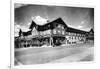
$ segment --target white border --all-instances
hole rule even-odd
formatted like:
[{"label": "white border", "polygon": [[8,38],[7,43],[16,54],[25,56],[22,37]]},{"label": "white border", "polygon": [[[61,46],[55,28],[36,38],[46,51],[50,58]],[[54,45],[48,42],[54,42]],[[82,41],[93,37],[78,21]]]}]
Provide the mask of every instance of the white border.
[{"label": "white border", "polygon": [[11,43],[10,47],[10,51],[11,55],[10,60],[11,61],[10,66],[12,68],[14,68],[14,3],[15,2],[11,1],[10,8],[11,9],[10,16],[11,17],[10,22],[10,27],[11,25],[10,30],[11,31],[10,34],[11,34],[10,37],[10,45]]},{"label": "white border", "polygon": [[70,3],[66,2],[68,3],[63,2],[61,3],[62,2],[57,2],[57,0],[54,2],[48,2],[47,4],[47,1],[41,2],[43,1],[26,0],[12,0],[11,3],[11,30],[10,28],[11,32],[10,35],[11,33],[11,42],[10,40],[11,44],[11,64],[10,64],[12,69],[15,68],[22,69],[31,68],[35,68],[33,69],[37,68],[38,68],[38,69],[42,67],[43,69],[47,67],[48,68],[49,67],[51,69],[51,68],[55,68],[55,66],[59,66],[60,64],[61,67],[65,67],[66,65],[70,66],[73,65],[77,65],[77,64],[81,66],[83,66],[81,65],[85,63],[86,64],[90,63],[88,64],[90,64],[94,62],[95,61],[91,62],[80,62],[68,63],[64,64],[66,63],[59,63],[55,64],[57,63],[51,64],[47,64],[33,65],[26,65],[18,66],[14,66],[14,37],[13,39],[14,35],[14,3],[18,3],[29,4],[44,5],[49,5],[60,6],[64,6],[77,7],[81,7],[94,8],[95,11],[95,6],[87,3],[88,4],[84,4],[86,5],[76,2],[78,3],[72,3],[74,2]]},{"label": "white border", "polygon": [[43,5],[49,5],[60,6],[64,6],[77,7],[85,7],[89,8],[87,7],[91,8],[95,8],[95,5],[91,5],[91,3],[80,4],[82,3],[80,2],[75,3],[73,0],[70,4],[69,0],[67,3],[66,0],[64,1],[62,0],[62,2],[55,0],[54,1],[50,0],[51,1],[45,0],[35,0],[37,1],[33,0],[12,0],[13,3],[19,3],[26,4],[30,4]]}]

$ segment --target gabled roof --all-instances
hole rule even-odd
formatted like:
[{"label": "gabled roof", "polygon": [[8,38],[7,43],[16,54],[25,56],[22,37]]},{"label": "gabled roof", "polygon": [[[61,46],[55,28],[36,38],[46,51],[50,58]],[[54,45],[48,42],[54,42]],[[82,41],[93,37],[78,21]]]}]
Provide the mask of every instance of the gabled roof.
[{"label": "gabled roof", "polygon": [[[59,18],[51,22],[46,23],[48,24],[41,25],[37,25],[33,20],[29,28],[30,30],[31,28],[31,30],[35,27],[37,31],[44,31],[49,29],[53,29],[56,28],[59,24],[63,25],[64,28],[66,32],[79,33],[84,34],[88,33],[88,32],[76,29],[72,28],[67,26],[66,23],[61,19],[63,18]],[[92,29],[91,31],[93,31]]]},{"label": "gabled roof", "polygon": [[33,20],[29,28],[29,29],[33,29],[36,25],[36,24]]},{"label": "gabled roof", "polygon": [[59,17],[59,18],[51,22],[53,24],[60,24],[64,26],[65,29],[67,26],[63,20],[61,20],[63,19]]},{"label": "gabled roof", "polygon": [[21,36],[22,30],[20,28],[19,35],[20,36]]},{"label": "gabled roof", "polygon": [[89,32],[81,30],[79,30],[74,28],[68,27],[66,31],[68,32],[77,33],[85,34]]},{"label": "gabled roof", "polygon": [[94,30],[92,29],[91,28],[90,32],[94,33]]},{"label": "gabled roof", "polygon": [[65,29],[67,26],[61,18],[59,18],[51,22],[46,23],[48,24],[41,25],[37,25],[33,20],[29,29],[33,29],[34,27],[39,31],[44,31],[50,29],[54,29],[56,27],[60,24],[62,24],[64,27]]},{"label": "gabled roof", "polygon": [[89,34],[94,34],[94,30],[92,28],[89,32]]}]

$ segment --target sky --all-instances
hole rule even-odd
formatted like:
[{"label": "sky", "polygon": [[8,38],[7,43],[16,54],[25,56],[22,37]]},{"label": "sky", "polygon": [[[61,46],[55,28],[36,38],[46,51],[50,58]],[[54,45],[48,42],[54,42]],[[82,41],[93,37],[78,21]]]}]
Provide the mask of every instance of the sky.
[{"label": "sky", "polygon": [[43,5],[29,4],[25,4],[15,3],[14,6],[14,15],[15,21],[14,19],[15,23],[15,26],[25,26],[29,27],[29,25],[32,21],[32,17],[38,16],[48,19],[50,21],[52,21],[60,17],[61,17],[66,24],[67,25],[70,27],[71,27],[82,30],[87,31],[88,31],[92,28],[94,28],[94,10],[93,8],[79,7],[75,7],[63,6],[59,6]]}]

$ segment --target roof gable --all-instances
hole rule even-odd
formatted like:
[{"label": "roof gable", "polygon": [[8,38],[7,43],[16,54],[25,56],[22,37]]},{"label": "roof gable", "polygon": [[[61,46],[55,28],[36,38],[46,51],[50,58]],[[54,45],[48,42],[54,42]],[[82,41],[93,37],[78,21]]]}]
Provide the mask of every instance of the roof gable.
[{"label": "roof gable", "polygon": [[67,26],[64,21],[60,18],[57,19],[51,22],[46,23],[48,24],[41,25],[37,25],[33,20],[32,22],[29,28],[29,29],[33,29],[34,27],[39,31],[44,31],[49,29],[53,29],[59,25],[60,24],[64,26],[65,29]]}]

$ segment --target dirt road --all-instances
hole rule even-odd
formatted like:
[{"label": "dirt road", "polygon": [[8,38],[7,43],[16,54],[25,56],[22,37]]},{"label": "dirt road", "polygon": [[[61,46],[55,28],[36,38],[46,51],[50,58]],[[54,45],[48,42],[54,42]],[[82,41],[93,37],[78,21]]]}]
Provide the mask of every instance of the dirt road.
[{"label": "dirt road", "polygon": [[79,61],[83,61],[87,60],[87,57],[89,59],[91,55],[93,58],[93,44],[81,44],[79,45],[73,45],[69,47],[65,46],[59,47],[50,47],[46,48],[48,47],[44,48],[31,48],[23,50],[19,50],[15,51],[15,57],[17,61],[25,65],[30,64],[28,65],[33,64],[41,64],[45,63],[60,62],[66,62]]}]

